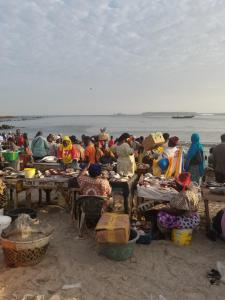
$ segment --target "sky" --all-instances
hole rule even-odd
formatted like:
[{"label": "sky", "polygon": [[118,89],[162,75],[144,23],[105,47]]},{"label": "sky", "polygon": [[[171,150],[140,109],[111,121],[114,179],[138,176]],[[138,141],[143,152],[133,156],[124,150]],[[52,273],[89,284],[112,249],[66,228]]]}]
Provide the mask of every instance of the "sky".
[{"label": "sky", "polygon": [[18,115],[31,114],[100,114],[123,113],[139,113],[149,111],[185,111],[208,112],[225,112],[225,0],[0,0],[0,115],[9,114]]}]

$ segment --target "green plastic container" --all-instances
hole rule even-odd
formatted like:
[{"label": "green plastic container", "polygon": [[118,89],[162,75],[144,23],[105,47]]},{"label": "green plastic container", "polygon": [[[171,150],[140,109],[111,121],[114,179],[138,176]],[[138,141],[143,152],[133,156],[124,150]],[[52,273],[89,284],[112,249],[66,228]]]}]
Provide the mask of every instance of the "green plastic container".
[{"label": "green plastic container", "polygon": [[130,237],[130,238],[127,244],[114,244],[110,243],[104,244],[99,244],[99,253],[103,255],[112,260],[117,261],[124,261],[131,257],[133,253],[135,246],[137,239],[138,241],[139,236],[136,230],[132,229],[131,228]]},{"label": "green plastic container", "polygon": [[8,161],[14,161],[18,159],[19,153],[18,151],[12,152],[14,151],[7,151],[2,153],[5,160]]}]

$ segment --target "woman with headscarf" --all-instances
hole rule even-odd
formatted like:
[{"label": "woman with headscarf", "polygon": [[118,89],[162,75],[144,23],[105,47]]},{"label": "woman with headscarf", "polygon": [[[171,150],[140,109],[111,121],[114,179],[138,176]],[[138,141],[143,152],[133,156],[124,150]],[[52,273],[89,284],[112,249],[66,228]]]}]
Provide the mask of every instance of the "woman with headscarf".
[{"label": "woman with headscarf", "polygon": [[57,156],[59,162],[63,168],[71,168],[76,169],[78,166],[79,153],[78,152],[76,149],[76,148],[72,143],[68,135],[63,138],[62,144],[58,147]]},{"label": "woman with headscarf", "polygon": [[204,157],[203,152],[204,154],[203,146],[200,142],[200,138],[199,134],[195,133],[191,135],[191,145],[188,151],[186,160],[185,165],[185,170],[191,173],[191,180],[196,182],[199,183],[202,176],[203,176],[204,172]]},{"label": "woman with headscarf", "polygon": [[130,147],[129,140],[130,135],[127,133],[125,133],[121,135],[118,141],[119,143],[119,145],[115,147],[115,153],[117,156],[118,157],[117,162],[117,171],[120,175],[125,176],[133,176],[135,172],[136,167],[134,155],[134,150]]},{"label": "woman with headscarf", "polygon": [[109,197],[111,193],[111,188],[108,179],[101,177],[102,171],[101,165],[97,164],[88,164],[86,168],[82,171],[78,177],[78,183],[80,187],[82,196],[83,195],[89,195],[100,196]]}]

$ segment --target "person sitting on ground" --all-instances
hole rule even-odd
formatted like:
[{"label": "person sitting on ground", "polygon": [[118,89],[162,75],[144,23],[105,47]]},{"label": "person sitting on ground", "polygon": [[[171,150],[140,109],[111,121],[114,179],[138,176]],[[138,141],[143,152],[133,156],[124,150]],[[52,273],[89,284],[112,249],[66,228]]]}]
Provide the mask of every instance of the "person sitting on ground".
[{"label": "person sitting on ground", "polygon": [[[90,195],[108,197],[111,195],[111,187],[109,183],[108,179],[102,177],[102,170],[101,165],[97,164],[88,164],[86,168],[83,170],[81,172],[77,179],[79,185],[81,190],[81,194],[84,195]],[[87,173],[88,170],[88,175]]]},{"label": "person sitting on ground", "polygon": [[93,164],[96,163],[96,152],[95,147],[92,142],[90,137],[89,136],[85,136],[84,138],[85,152],[84,152],[86,164],[87,163]]},{"label": "person sitting on ground", "polygon": [[31,150],[33,154],[33,157],[35,161],[40,160],[47,156],[48,154],[49,149],[49,145],[47,141],[43,136],[43,133],[40,131],[38,131],[36,135],[31,144]]},{"label": "person sitting on ground", "polygon": [[215,173],[216,181],[219,183],[225,183],[225,134],[221,135],[221,143],[213,148],[213,156]]},{"label": "person sitting on ground", "polygon": [[63,139],[62,143],[63,144],[58,147],[58,151],[57,155],[58,161],[63,169],[71,168],[76,169],[78,168],[78,164],[79,154],[75,147],[72,143],[69,137],[70,136],[65,136]]}]

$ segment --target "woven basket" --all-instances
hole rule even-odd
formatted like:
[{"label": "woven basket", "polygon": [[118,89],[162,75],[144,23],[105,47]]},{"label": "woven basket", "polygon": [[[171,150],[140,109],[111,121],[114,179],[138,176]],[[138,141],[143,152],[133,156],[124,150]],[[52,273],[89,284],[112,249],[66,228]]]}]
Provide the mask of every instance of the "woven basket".
[{"label": "woven basket", "polygon": [[9,267],[30,266],[34,265],[39,263],[45,254],[46,253],[51,235],[50,235],[43,238],[31,241],[26,242],[16,241],[11,241],[7,239],[2,238],[1,243],[6,263]]}]

